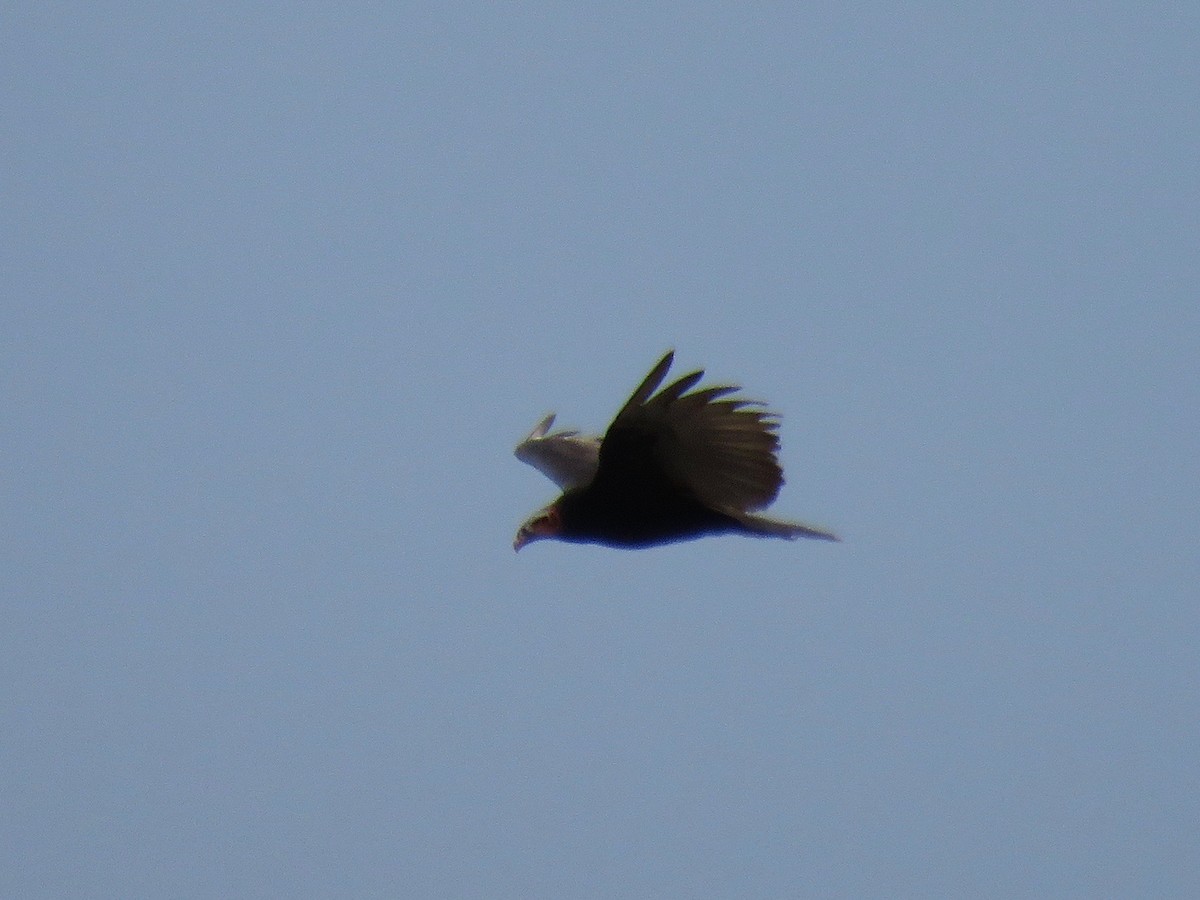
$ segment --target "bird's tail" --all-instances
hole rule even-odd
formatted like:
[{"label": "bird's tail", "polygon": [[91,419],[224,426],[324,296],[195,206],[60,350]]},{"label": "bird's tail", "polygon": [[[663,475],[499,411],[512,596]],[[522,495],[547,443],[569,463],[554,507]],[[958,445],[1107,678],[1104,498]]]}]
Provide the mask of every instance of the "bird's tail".
[{"label": "bird's tail", "polygon": [[745,527],[748,532],[760,536],[778,537],[793,540],[800,537],[831,541],[840,541],[839,537],[831,532],[805,524],[774,519],[749,513],[738,513],[733,516]]}]

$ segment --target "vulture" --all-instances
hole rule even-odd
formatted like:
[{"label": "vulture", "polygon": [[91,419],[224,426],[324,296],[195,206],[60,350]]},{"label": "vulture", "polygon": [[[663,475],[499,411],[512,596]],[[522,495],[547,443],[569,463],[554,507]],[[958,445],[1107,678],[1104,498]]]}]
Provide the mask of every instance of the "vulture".
[{"label": "vulture", "polygon": [[793,539],[800,537],[837,541],[833,533],[809,525],[769,518],[757,513],[774,501],[784,481],[777,457],[779,420],[759,402],[728,397],[741,389],[730,385],[695,388],[705,373],[695,370],[658,391],[674,360],[670,351],[654,367],[617,414],[602,438],[571,431],[549,432],[555,415],[547,415],[515,449],[517,458],[539,469],[563,489],[561,496],[521,524],[514,541],[514,551],[536,540],[551,539],[624,548],[641,548],[726,533]]}]

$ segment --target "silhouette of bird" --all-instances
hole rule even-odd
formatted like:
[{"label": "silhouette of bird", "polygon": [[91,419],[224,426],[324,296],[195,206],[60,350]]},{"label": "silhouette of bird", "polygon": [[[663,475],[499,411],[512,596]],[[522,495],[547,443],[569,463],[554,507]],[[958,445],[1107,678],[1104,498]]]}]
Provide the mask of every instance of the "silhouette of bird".
[{"label": "silhouette of bird", "polygon": [[741,389],[730,385],[695,388],[705,373],[696,370],[655,393],[674,361],[669,351],[636,389],[600,439],[570,431],[547,433],[555,418],[549,414],[514,451],[518,458],[540,469],[564,489],[559,498],[520,525],[514,543],[515,551],[536,540],[551,539],[626,548],[640,548],[725,533],[792,539],[800,537],[837,541],[835,534],[813,526],[770,518],[756,513],[775,501],[784,480],[777,458],[779,418],[755,401],[728,397]]}]

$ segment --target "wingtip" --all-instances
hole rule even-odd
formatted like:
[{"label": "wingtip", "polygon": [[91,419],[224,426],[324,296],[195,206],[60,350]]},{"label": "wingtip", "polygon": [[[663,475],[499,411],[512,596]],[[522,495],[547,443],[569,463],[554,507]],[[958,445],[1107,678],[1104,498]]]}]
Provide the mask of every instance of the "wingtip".
[{"label": "wingtip", "polygon": [[542,419],[517,446],[518,453],[524,446],[545,436],[549,429],[553,424],[556,418],[556,414],[551,412]]},{"label": "wingtip", "polygon": [[652,370],[652,372],[657,374],[659,382],[664,377],[673,365],[675,352],[673,348],[666,350],[666,352]]},{"label": "wingtip", "polygon": [[622,409],[622,413],[632,407],[640,406],[651,396],[661,383],[673,363],[674,351],[670,349],[654,367],[635,391]]}]

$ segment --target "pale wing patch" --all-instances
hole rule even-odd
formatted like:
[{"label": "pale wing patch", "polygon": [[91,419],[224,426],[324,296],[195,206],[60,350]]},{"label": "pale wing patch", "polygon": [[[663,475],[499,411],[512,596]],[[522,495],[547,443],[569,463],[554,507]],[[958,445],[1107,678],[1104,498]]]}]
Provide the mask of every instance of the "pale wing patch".
[{"label": "pale wing patch", "polygon": [[547,433],[555,418],[553,413],[544,418],[514,450],[515,457],[536,468],[565,490],[590,483],[597,469],[600,443],[600,437],[583,435],[573,430],[563,430]]}]

